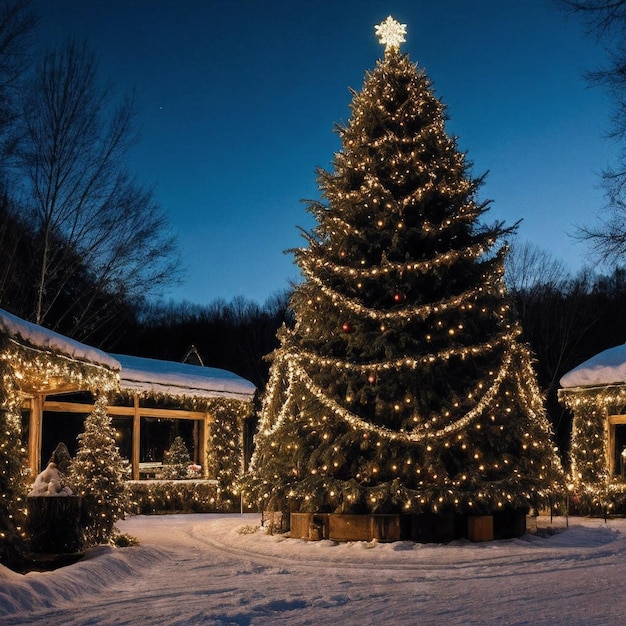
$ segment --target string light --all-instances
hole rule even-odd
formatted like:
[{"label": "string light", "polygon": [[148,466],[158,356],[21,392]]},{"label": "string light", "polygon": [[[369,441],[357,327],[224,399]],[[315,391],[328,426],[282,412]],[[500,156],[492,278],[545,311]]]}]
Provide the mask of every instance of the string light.
[{"label": "string light", "polygon": [[558,394],[560,402],[573,413],[570,458],[570,488],[581,507],[586,507],[585,512],[590,513],[596,506],[605,509],[614,508],[620,510],[626,509],[626,484],[618,467],[612,468],[611,460],[615,458],[616,451],[608,445],[616,440],[610,434],[613,423],[610,416],[623,415],[626,404],[626,388],[621,385],[605,385],[597,387],[578,387],[559,389]]}]

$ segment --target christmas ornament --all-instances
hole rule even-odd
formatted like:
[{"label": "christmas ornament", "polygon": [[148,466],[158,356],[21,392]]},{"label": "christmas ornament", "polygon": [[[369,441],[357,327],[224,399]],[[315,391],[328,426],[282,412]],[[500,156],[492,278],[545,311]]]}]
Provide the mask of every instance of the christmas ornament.
[{"label": "christmas ornament", "polygon": [[342,331],[347,334],[351,333],[353,329],[351,324],[349,322],[345,322],[342,326]]},{"label": "christmas ornament", "polygon": [[378,25],[375,26],[375,31],[380,43],[385,46],[385,50],[392,48],[399,48],[400,43],[406,42],[405,38],[407,26],[406,24],[401,24],[389,15],[385,20]]}]

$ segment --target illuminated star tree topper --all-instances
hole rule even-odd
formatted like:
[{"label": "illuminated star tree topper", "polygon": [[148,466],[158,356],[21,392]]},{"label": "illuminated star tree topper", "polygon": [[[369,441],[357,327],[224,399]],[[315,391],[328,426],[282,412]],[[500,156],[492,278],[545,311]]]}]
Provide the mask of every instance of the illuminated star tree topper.
[{"label": "illuminated star tree topper", "polygon": [[385,51],[394,48],[399,49],[400,44],[406,41],[405,37],[407,26],[406,24],[401,24],[389,15],[385,20],[375,27],[376,36],[378,37],[381,44],[385,45]]}]

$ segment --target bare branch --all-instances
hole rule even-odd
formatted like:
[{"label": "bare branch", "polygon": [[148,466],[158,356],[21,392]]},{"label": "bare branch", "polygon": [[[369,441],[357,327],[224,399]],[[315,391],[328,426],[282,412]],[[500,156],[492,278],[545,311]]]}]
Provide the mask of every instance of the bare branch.
[{"label": "bare branch", "polygon": [[[75,335],[90,332],[97,317],[106,318],[106,301],[139,300],[180,279],[179,263],[175,241],[163,211],[154,198],[152,189],[138,184],[126,166],[128,150],[134,141],[134,104],[131,96],[113,104],[111,87],[99,87],[96,59],[86,44],[70,41],[64,46],[50,50],[42,59],[23,98],[23,123],[17,163],[30,196],[29,216],[41,243],[34,319]],[[83,289],[70,302],[65,295],[79,276],[84,276]]]}]

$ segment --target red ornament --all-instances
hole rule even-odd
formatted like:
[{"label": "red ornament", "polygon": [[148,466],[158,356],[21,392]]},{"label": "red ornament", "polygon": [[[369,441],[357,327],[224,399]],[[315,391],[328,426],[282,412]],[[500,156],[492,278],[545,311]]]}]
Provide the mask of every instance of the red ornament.
[{"label": "red ornament", "polygon": [[375,373],[370,373],[368,377],[368,383],[373,384],[376,382],[376,377]]},{"label": "red ornament", "polygon": [[342,326],[342,331],[345,333],[351,333],[352,331],[352,327],[350,323],[349,322],[345,322]]},{"label": "red ornament", "polygon": [[405,298],[404,294],[400,293],[401,292],[396,292],[395,294],[394,292],[393,298],[394,302],[399,303],[403,302]]}]

